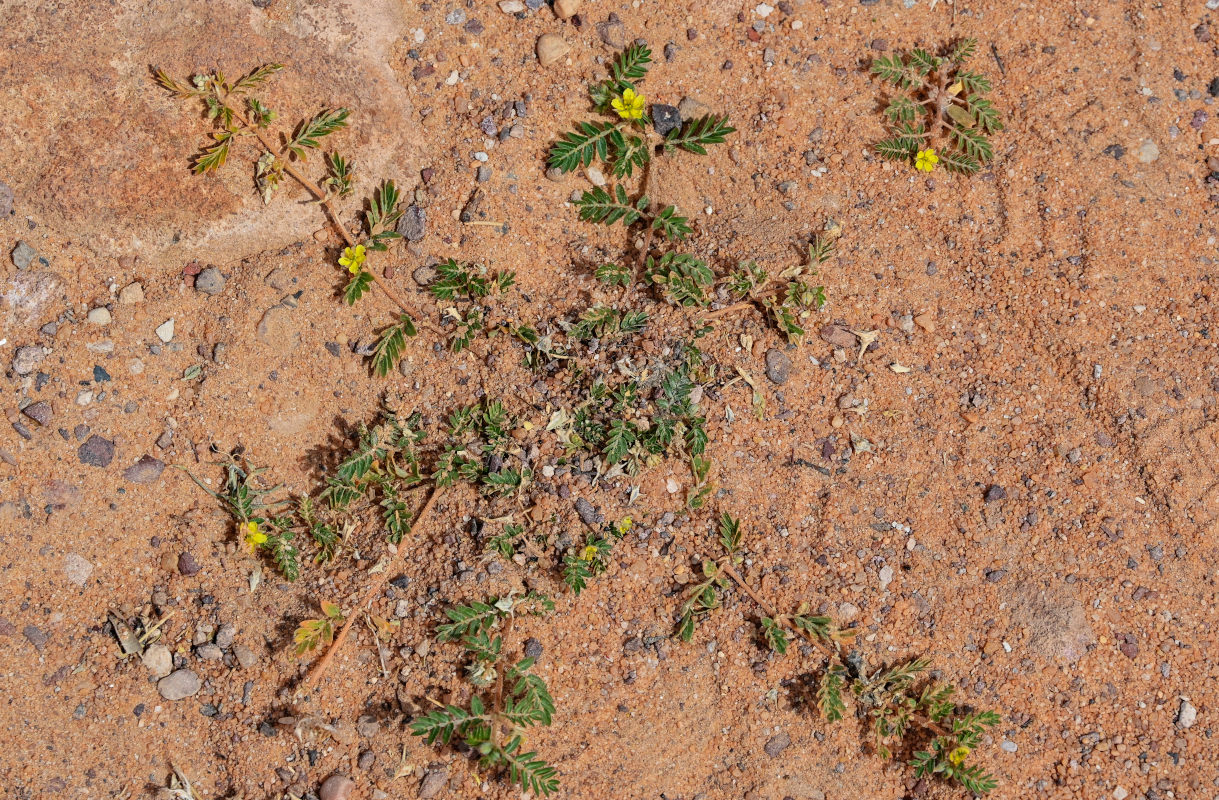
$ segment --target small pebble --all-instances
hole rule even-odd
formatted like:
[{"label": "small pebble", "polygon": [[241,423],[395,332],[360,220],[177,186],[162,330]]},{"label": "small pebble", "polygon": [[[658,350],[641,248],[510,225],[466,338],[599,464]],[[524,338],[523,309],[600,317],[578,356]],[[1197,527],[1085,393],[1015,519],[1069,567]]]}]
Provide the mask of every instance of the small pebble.
[{"label": "small pebble", "polygon": [[125,479],[131,482],[139,484],[147,484],[156,481],[165,469],[165,463],[151,455],[145,454],[134,464],[126,469],[123,474]]},{"label": "small pebble", "polygon": [[[11,258],[14,265],[20,270],[24,270],[28,268],[38,256],[37,251],[24,241],[19,241],[11,252]],[[1,218],[9,216],[4,214]]]},{"label": "small pebble", "polygon": [[555,0],[553,8],[556,15],[559,19],[568,20],[578,13],[581,5],[581,0]]},{"label": "small pebble", "polygon": [[1195,724],[1197,716],[1197,709],[1187,700],[1182,698],[1178,711],[1177,717],[1175,721],[1178,727],[1186,730]]},{"label": "small pebble", "polygon": [[134,282],[124,287],[119,294],[119,303],[126,305],[130,305],[142,303],[145,298],[143,286],[138,282]]},{"label": "small pebble", "polygon": [[418,791],[418,797],[422,800],[430,800],[440,795],[444,790],[448,782],[448,776],[447,769],[434,769],[427,772],[420,784]]},{"label": "small pebble", "polygon": [[208,267],[203,270],[195,277],[194,284],[194,288],[201,293],[211,296],[217,295],[222,292],[226,284],[226,279],[216,267]]},{"label": "small pebble", "polygon": [[766,377],[776,384],[785,384],[789,378],[792,365],[791,359],[783,351],[772,348],[766,352]]},{"label": "small pebble", "polygon": [[164,699],[171,701],[178,701],[194,695],[201,689],[202,683],[198,675],[190,669],[180,669],[159,680],[157,685],[158,691]]},{"label": "small pebble", "polygon": [[559,62],[570,51],[570,46],[559,34],[547,33],[539,37],[536,46],[536,53],[540,66],[549,67]]},{"label": "small pebble", "polygon": [[773,758],[779,757],[785,749],[791,745],[791,738],[789,734],[785,732],[781,732],[768,740],[764,746],[764,750],[767,755]]},{"label": "small pebble", "polygon": [[78,457],[81,463],[91,466],[103,468],[108,466],[112,462],[115,452],[115,447],[113,442],[94,434],[83,443],[78,450]]}]

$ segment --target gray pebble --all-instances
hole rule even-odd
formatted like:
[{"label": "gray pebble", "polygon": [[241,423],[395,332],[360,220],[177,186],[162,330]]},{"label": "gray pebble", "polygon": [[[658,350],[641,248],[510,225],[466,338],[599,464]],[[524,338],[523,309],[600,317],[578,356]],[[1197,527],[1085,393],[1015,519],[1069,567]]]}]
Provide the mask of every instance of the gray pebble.
[{"label": "gray pebble", "polygon": [[790,735],[783,731],[769,739],[764,746],[764,750],[767,755],[773,758],[777,758],[791,743]]},{"label": "gray pebble", "polygon": [[601,524],[604,520],[604,518],[589,501],[582,497],[577,499],[575,504],[575,508],[581,520],[587,525],[595,527]]},{"label": "gray pebble", "polygon": [[422,240],[426,234],[427,217],[425,209],[413,204],[408,206],[397,226],[397,232],[409,241],[413,242]]},{"label": "gray pebble", "polygon": [[[19,241],[11,253],[11,257],[14,264],[20,271],[28,268],[38,256],[37,252],[34,248],[24,241]],[[6,217],[8,214],[0,214],[0,218]]]},{"label": "gray pebble", "polygon": [[445,18],[445,22],[450,25],[460,25],[465,23],[467,19],[466,12],[460,8],[455,8],[447,12]]},{"label": "gray pebble", "polygon": [[772,348],[766,354],[766,375],[774,384],[784,384],[789,378],[792,363],[790,359],[783,351]]},{"label": "gray pebble", "polygon": [[13,214],[14,192],[10,187],[2,181],[0,181],[0,221]]},{"label": "gray pebble", "polygon": [[220,625],[215,636],[215,644],[223,650],[228,650],[233,644],[237,631],[235,624],[231,622],[225,622]]},{"label": "gray pebble", "polygon": [[23,628],[23,635],[37,651],[41,652],[44,648],[49,638],[47,634],[37,627],[33,625],[28,625]]},{"label": "gray pebble", "polygon": [[484,165],[480,165],[477,169],[476,178],[478,182],[486,182],[490,180],[492,173],[492,169]]},{"label": "gray pebble", "polygon": [[348,777],[338,774],[333,774],[325,780],[319,790],[319,800],[349,800],[355,790],[355,783]]},{"label": "gray pebble", "polygon": [[994,503],[1006,499],[1008,495],[1006,491],[1003,487],[996,485],[991,485],[986,490],[984,496],[985,503]]},{"label": "gray pebble", "polygon": [[78,450],[78,457],[81,463],[92,466],[104,468],[108,466],[114,458],[115,448],[113,442],[94,434],[83,443]]},{"label": "gray pebble", "polygon": [[448,780],[447,769],[436,769],[427,772],[420,784],[418,792],[418,797],[422,800],[429,800],[438,796],[446,787]]},{"label": "gray pebble", "polygon": [[1193,726],[1197,717],[1197,709],[1191,704],[1189,700],[1183,699],[1180,704],[1176,720],[1175,721],[1180,728],[1187,729]]},{"label": "gray pebble", "polygon": [[530,637],[525,640],[523,647],[523,651],[526,657],[535,658],[539,658],[543,653],[544,649],[540,641],[532,637]]},{"label": "gray pebble", "polygon": [[173,670],[173,660],[172,653],[165,644],[153,644],[146,648],[141,658],[143,664],[153,677],[159,680],[169,675]]},{"label": "gray pebble", "polygon": [[220,647],[212,643],[206,643],[199,646],[195,650],[195,654],[200,660],[207,661],[218,661],[223,659],[223,652]]},{"label": "gray pebble", "polygon": [[46,352],[43,347],[32,345],[17,348],[12,363],[12,369],[16,375],[26,375],[32,373],[45,358]]},{"label": "gray pebble", "polygon": [[202,683],[199,677],[194,671],[187,669],[179,669],[158,681],[157,688],[163,698],[170,701],[178,701],[194,695],[201,689]]},{"label": "gray pebble", "polygon": [[142,484],[152,483],[159,478],[165,468],[164,462],[145,453],[135,464],[125,470],[123,474],[125,479],[133,483]]},{"label": "gray pebble", "polygon": [[1009,571],[1005,569],[992,569],[985,572],[986,581],[993,583],[999,583],[1005,578]]},{"label": "gray pebble", "polygon": [[195,278],[194,285],[196,290],[208,295],[213,296],[222,292],[226,283],[226,279],[216,267],[208,267],[200,272]]},{"label": "gray pebble", "polygon": [[179,555],[177,565],[179,573],[185,576],[192,576],[196,574],[201,570],[201,566],[190,552],[184,552]]},{"label": "gray pebble", "polygon": [[255,666],[258,662],[258,655],[250,648],[242,644],[235,644],[232,649],[235,657],[239,665],[244,669],[249,669]]},{"label": "gray pebble", "polygon": [[22,411],[26,416],[44,426],[49,425],[53,417],[53,411],[51,405],[45,401],[38,401],[25,407]]},{"label": "gray pebble", "polygon": [[671,131],[680,127],[683,121],[678,108],[671,105],[659,104],[653,104],[651,108],[654,128],[659,135],[665,136]]}]

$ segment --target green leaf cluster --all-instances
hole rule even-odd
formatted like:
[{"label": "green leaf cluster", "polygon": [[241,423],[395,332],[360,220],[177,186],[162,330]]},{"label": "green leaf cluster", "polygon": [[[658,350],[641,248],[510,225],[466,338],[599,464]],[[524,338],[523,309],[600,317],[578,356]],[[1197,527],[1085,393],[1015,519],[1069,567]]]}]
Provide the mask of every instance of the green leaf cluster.
[{"label": "green leaf cluster", "polygon": [[986,96],[992,89],[990,78],[964,67],[976,52],[976,40],[964,39],[957,43],[946,56],[936,56],[924,49],[916,48],[904,55],[900,53],[874,58],[870,73],[899,90],[884,107],[883,114],[890,129],[890,136],[873,145],[878,154],[885,158],[913,163],[918,151],[934,146],[940,165],[952,172],[972,175],[993,158],[993,147],[988,136],[1003,130],[1003,124],[998,111]]},{"label": "green leaf cluster", "polygon": [[547,796],[558,790],[557,770],[533,752],[523,752],[524,737],[528,728],[551,725],[555,711],[554,701],[544,680],[532,672],[536,660],[528,657],[506,667],[500,664],[504,657],[502,636],[491,634],[500,622],[520,610],[539,614],[553,609],[553,603],[543,596],[532,593],[523,598],[504,597],[451,609],[447,612],[450,622],[438,628],[438,641],[447,642],[460,639],[467,658],[466,677],[476,690],[486,689],[502,678],[504,691],[498,702],[494,694],[486,698],[478,692],[471,694],[466,705],[449,704],[414,719],[410,724],[411,733],[422,738],[426,744],[451,744],[455,739],[478,754],[480,770],[505,772],[510,781],[537,795]]}]

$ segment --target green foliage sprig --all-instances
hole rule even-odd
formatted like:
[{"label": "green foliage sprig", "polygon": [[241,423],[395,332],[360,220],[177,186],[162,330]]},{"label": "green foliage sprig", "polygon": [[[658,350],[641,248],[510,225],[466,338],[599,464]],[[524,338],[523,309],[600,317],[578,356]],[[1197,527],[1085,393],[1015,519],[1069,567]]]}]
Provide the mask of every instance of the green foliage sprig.
[{"label": "green foliage sprig", "polygon": [[956,781],[971,792],[983,795],[998,784],[983,768],[966,760],[987,730],[1001,720],[994,711],[972,711],[952,702],[953,687],[923,679],[931,661],[923,657],[869,671],[860,653],[844,654],[843,645],[852,641],[856,631],[839,627],[831,617],[811,614],[806,603],[790,614],[777,611],[747,583],[738,570],[743,560],[741,523],[725,512],[718,521],[718,543],[724,554],[702,562],[703,580],[686,589],[674,634],[682,641],[691,640],[697,623],[722,605],[722,595],[733,583],[764,611],[759,621],[760,639],[779,656],[786,655],[792,636],[802,636],[821,656],[820,674],[815,691],[816,705],[823,718],[830,724],[844,719],[847,709],[844,696],[848,687],[860,714],[871,719],[871,731],[877,753],[888,760],[909,736],[926,745],[909,762],[918,777],[933,776]]},{"label": "green foliage sprig", "polygon": [[[594,111],[614,117],[613,121],[580,121],[553,145],[548,156],[548,166],[563,173],[590,166],[597,161],[603,162],[614,178],[627,179],[645,171],[656,155],[679,150],[705,155],[708,146],[724,142],[735,129],[729,125],[726,116],[710,115],[687,121],[661,136],[653,129],[644,98],[638,91],[652,61],[652,53],[646,45],[633,43],[611,61],[609,78],[589,85],[589,92]],[[671,205],[660,207],[643,190],[632,195],[622,183],[591,187],[575,203],[581,220],[608,225],[620,223],[628,228],[641,220],[645,225],[648,240],[638,258],[641,267],[655,233],[669,241],[682,241],[693,231],[688,218]],[[615,280],[629,287],[629,277],[616,273]]]},{"label": "green foliage sprig", "polygon": [[238,534],[251,554],[266,553],[284,577],[291,582],[299,577],[300,568],[299,551],[294,542],[295,536],[290,518],[281,515],[289,505],[289,498],[281,494],[281,486],[264,487],[259,477],[268,468],[250,466],[246,461],[230,458],[223,463],[226,479],[220,491],[214,491],[192,473],[186,472],[196,484],[218,501],[235,521]]},{"label": "green foliage sprig", "polygon": [[694,398],[695,380],[704,366],[701,351],[688,346],[682,360],[664,371],[655,384],[659,390],[649,403],[638,380],[629,379],[611,388],[602,380],[593,380],[581,390],[584,400],[571,409],[559,408],[552,415],[546,428],[555,434],[568,453],[584,452],[601,456],[607,476],[624,473],[634,475],[655,464],[668,454],[693,458],[702,457],[708,438],[705,427],[706,420]]},{"label": "green foliage sprig", "polygon": [[602,525],[600,529],[590,530],[586,536],[582,545],[572,548],[564,557],[563,580],[577,596],[586,588],[587,581],[606,572],[609,566],[609,557],[616,542],[620,541],[633,525],[631,518],[627,517],[616,523]]},{"label": "green foliage sprig", "polygon": [[744,262],[729,275],[725,283],[728,291],[739,299],[737,303],[706,315],[704,319],[714,319],[756,304],[776,328],[790,343],[800,345],[806,333],[806,321],[813,313],[822,309],[826,303],[824,286],[811,284],[806,280],[817,274],[816,267],[833,257],[838,229],[834,226],[829,232],[814,237],[808,248],[807,263],[795,265],[782,270],[774,280],[766,270],[754,262]]},{"label": "green foliage sprig", "polygon": [[254,182],[265,204],[270,203],[286,174],[310,192],[325,211],[345,245],[336,261],[350,273],[341,295],[349,305],[358,302],[375,284],[401,311],[400,321],[387,329],[374,356],[374,373],[384,376],[389,371],[387,364],[401,354],[407,329],[402,318],[411,319],[411,309],[383,277],[379,278],[365,264],[369,252],[385,252],[390,244],[403,237],[394,229],[402,215],[400,193],[392,180],[382,180],[368,200],[358,241],[347,229],[332,206],[334,200],[354,193],[354,162],[333,151],[324,158],[326,174],[316,183],[305,174],[303,166],[312,152],[320,149],[325,140],[346,127],[352,112],[345,108],[327,108],[298,123],[289,134],[281,134],[282,146],[267,131],[279,115],[253,92],[264,88],[270,79],[283,70],[283,65],[274,63],[261,66],[233,82],[219,70],[195,76],[188,81],[178,81],[159,68],[153,70],[155,82],[180,99],[201,101],[214,130],[193,160],[192,169],[197,175],[212,172],[227,163],[235,145],[249,136],[258,153],[254,163]]},{"label": "green foliage sprig", "polygon": [[498,625],[522,606],[529,606],[534,614],[553,610],[553,603],[538,594],[517,600],[507,597],[450,609],[447,613],[451,621],[438,629],[437,641],[444,643],[460,639],[467,658],[466,677],[475,690],[464,705],[449,703],[416,718],[410,724],[411,734],[422,737],[426,744],[449,744],[455,739],[480,754],[479,767],[485,771],[504,770],[512,782],[537,795],[548,796],[559,789],[558,772],[533,751],[525,752],[523,744],[529,728],[550,725],[556,709],[544,679],[532,672],[536,659],[529,657],[504,667],[503,636],[493,634]]},{"label": "green foliage sprig", "polygon": [[938,162],[951,172],[973,174],[993,158],[993,147],[988,136],[1003,130],[1003,125],[998,111],[986,96],[993,88],[989,78],[964,66],[976,51],[976,39],[964,39],[942,57],[916,47],[905,55],[879,56],[872,62],[871,73],[900,91],[891,98],[883,111],[891,136],[873,145],[882,157],[911,163],[921,170],[931,172]]}]

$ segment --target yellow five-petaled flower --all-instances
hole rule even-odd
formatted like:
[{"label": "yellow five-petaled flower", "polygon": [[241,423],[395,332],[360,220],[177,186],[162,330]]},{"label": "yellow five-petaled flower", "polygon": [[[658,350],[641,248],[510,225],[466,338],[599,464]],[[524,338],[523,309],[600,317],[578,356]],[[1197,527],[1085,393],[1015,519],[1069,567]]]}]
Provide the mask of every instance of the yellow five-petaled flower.
[{"label": "yellow five-petaled flower", "polygon": [[939,160],[934,149],[929,148],[924,150],[919,150],[916,155],[915,165],[917,170],[930,173],[935,167]]},{"label": "yellow five-petaled flower", "polygon": [[948,755],[948,760],[955,765],[959,765],[963,763],[971,751],[969,747],[961,745],[955,748]]},{"label": "yellow five-petaled flower", "polygon": [[268,538],[266,534],[261,532],[258,523],[254,521],[249,521],[242,526],[245,532],[244,539],[246,545],[251,553],[255,552],[259,547],[266,542]]},{"label": "yellow five-petaled flower", "polygon": [[580,559],[586,561],[592,561],[598,555],[598,550],[596,546],[592,545],[587,545],[581,552]]},{"label": "yellow five-petaled flower", "polygon": [[645,100],[644,95],[638,94],[634,89],[626,88],[620,97],[614,98],[611,102],[612,107],[622,119],[633,120],[640,120],[644,114]]},{"label": "yellow five-petaled flower", "polygon": [[624,517],[624,518],[615,525],[615,528],[619,536],[623,536],[630,531],[633,525],[633,521],[631,517]]},{"label": "yellow five-petaled flower", "polygon": [[342,255],[339,260],[340,265],[347,268],[352,275],[359,273],[362,266],[366,258],[366,248],[362,245],[357,245],[354,247],[349,247],[345,248]]}]

